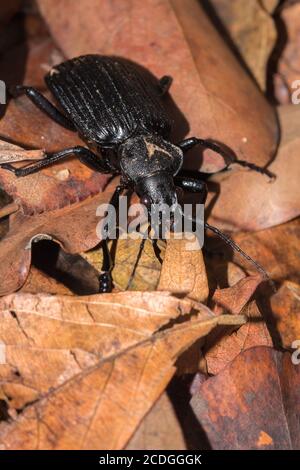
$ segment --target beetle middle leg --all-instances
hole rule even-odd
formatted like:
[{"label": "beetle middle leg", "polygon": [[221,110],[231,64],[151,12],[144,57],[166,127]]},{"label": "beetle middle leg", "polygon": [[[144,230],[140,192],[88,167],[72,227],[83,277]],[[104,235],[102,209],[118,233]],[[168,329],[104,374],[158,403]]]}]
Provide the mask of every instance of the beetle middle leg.
[{"label": "beetle middle leg", "polygon": [[34,88],[29,86],[17,85],[9,88],[9,93],[14,97],[20,96],[24,94],[41,110],[46,114],[53,120],[62,126],[69,130],[76,131],[76,130],[72,122],[49,101],[39,91]]},{"label": "beetle middle leg", "polygon": [[193,148],[194,146],[199,145],[214,151],[219,154],[223,157],[228,168],[232,163],[235,163],[248,168],[261,174],[267,175],[268,177],[272,179],[274,178],[274,174],[267,169],[246,161],[244,160],[235,159],[225,151],[222,147],[215,143],[205,139],[200,139],[195,137],[191,137],[184,140],[176,144],[182,149],[183,153]]},{"label": "beetle middle leg", "polygon": [[29,175],[39,171],[41,169],[49,166],[56,162],[68,157],[72,155],[77,156],[82,163],[88,166],[94,170],[103,173],[112,173],[112,169],[102,160],[95,154],[88,149],[84,147],[80,146],[76,146],[48,155],[43,159],[33,164],[23,168],[16,168],[12,165],[8,163],[0,164],[0,167],[13,172],[16,176],[21,177]]}]

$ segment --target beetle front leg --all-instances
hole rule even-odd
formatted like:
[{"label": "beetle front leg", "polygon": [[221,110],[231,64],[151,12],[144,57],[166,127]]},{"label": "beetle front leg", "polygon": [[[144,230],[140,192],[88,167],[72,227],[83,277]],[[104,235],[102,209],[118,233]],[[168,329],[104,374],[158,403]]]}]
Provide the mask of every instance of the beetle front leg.
[{"label": "beetle front leg", "polygon": [[[112,291],[113,286],[112,275],[113,263],[110,252],[108,246],[107,241],[109,237],[109,231],[107,237],[101,241],[101,245],[103,253],[103,260],[101,273],[99,276],[99,293],[108,293]],[[114,192],[110,200],[110,204],[116,209],[120,208],[119,207],[119,197],[122,192],[126,186],[121,184],[116,187]]]},{"label": "beetle front leg", "polygon": [[113,265],[110,253],[107,242],[107,239],[101,241],[102,250],[103,254],[103,258],[102,271],[99,277],[99,293],[108,293],[112,291],[113,284],[112,279],[111,270],[112,272]]},{"label": "beetle front leg", "polygon": [[24,168],[16,168],[12,165],[8,163],[0,164],[0,168],[1,167],[14,173],[16,176],[21,177],[29,175],[39,171],[41,169],[49,166],[59,161],[72,155],[77,156],[82,163],[88,166],[94,170],[103,173],[111,173],[111,169],[95,154],[88,149],[80,146],[76,146],[48,155],[43,159],[35,163]]},{"label": "beetle front leg", "polygon": [[267,169],[246,161],[244,160],[234,159],[232,155],[229,154],[226,150],[216,143],[210,141],[206,139],[200,139],[195,137],[191,137],[182,141],[176,144],[183,150],[181,151],[185,152],[197,145],[199,145],[214,151],[219,154],[224,158],[227,168],[233,163],[235,163],[247,168],[248,168],[261,174],[267,175],[269,178],[274,179],[274,174]]},{"label": "beetle front leg", "polygon": [[20,96],[24,94],[42,111],[46,114],[53,120],[65,128],[69,130],[76,131],[76,129],[72,122],[38,91],[34,88],[29,86],[18,85],[9,88],[9,92],[11,96],[16,97]]}]

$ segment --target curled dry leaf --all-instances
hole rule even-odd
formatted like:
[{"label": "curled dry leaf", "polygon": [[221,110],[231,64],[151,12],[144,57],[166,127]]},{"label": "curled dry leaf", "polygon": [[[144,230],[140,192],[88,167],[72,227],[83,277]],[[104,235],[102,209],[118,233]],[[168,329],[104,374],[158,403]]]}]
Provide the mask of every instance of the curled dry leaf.
[{"label": "curled dry leaf", "polygon": [[270,2],[268,6],[263,4],[260,0],[249,1],[247,0],[240,0],[236,2],[229,2],[226,0],[212,0],[212,4],[221,20],[224,24],[229,35],[240,54],[262,90],[266,90],[267,67],[269,59],[277,38],[276,29],[274,21],[270,14],[275,8],[278,0]]},{"label": "curled dry leaf", "polygon": [[[119,449],[124,447],[143,417],[160,395],[174,372],[174,363],[179,355],[201,336],[205,336],[218,324],[243,324],[244,316],[216,316],[204,305],[188,300],[175,298],[165,293],[137,293],[128,292],[81,297],[16,294],[0,299],[1,313],[0,338],[6,346],[6,364],[0,365],[1,379],[1,391],[7,409],[8,419],[0,424],[0,438],[2,449],[77,449],[81,448],[102,449]],[[176,325],[176,319],[182,322]]]},{"label": "curled dry leaf", "polygon": [[0,290],[0,295],[4,295],[15,291],[23,285],[28,275],[31,261],[31,252],[32,242],[42,239],[51,239],[58,242],[66,252],[73,253],[77,253],[91,249],[98,244],[100,240],[96,232],[97,225],[100,219],[96,214],[97,207],[101,204],[108,203],[112,194],[115,183],[112,183],[106,191],[77,204],[70,205],[61,209],[32,216],[24,215],[19,211],[10,216],[10,225],[9,230],[5,237],[1,240],[0,253],[0,277],[1,281]]},{"label": "curled dry leaf", "polygon": [[72,295],[72,291],[68,287],[61,283],[57,280],[41,271],[34,266],[31,266],[30,271],[26,280],[24,284],[20,290],[20,292],[24,293],[37,294],[45,293],[55,295]]},{"label": "curled dry leaf", "polygon": [[278,108],[282,132],[282,138],[277,156],[268,169],[276,175],[276,180],[270,184],[267,177],[248,170],[230,172],[216,175],[212,178],[214,185],[214,190],[218,195],[218,201],[213,207],[209,219],[211,223],[230,230],[259,230],[280,224],[292,219],[300,214],[300,189],[296,176],[299,165],[300,121],[300,106],[291,105]]},{"label": "curled dry leaf", "polygon": [[300,449],[299,420],[300,404],[299,397],[300,375],[300,368],[292,363],[290,353],[283,354],[267,347],[255,347],[242,353],[222,371],[215,377],[210,378],[200,386],[199,391],[192,398],[191,405],[201,425],[205,430],[213,449],[237,450],[254,449],[262,450],[283,449]]},{"label": "curled dry leaf", "polygon": [[[170,109],[174,118],[176,139],[181,138],[188,130],[188,126],[181,114],[182,112],[190,125],[190,134],[219,141],[231,148],[239,157],[263,165],[267,163],[275,149],[278,136],[274,113],[263,96],[218,35],[197,0],[164,0],[128,1],[121,6],[114,2],[102,2],[100,13],[98,0],[83,0],[75,3],[71,0],[61,0],[59,16],[55,4],[50,0],[37,0],[39,9],[58,45],[68,58],[83,54],[96,53],[123,56],[143,65],[158,77],[168,74],[174,77],[171,94],[181,113],[177,111],[169,100]],[[225,167],[223,159],[210,151],[206,151],[202,163],[199,150],[194,153],[195,159],[187,159],[190,167],[211,171]],[[174,49],[177,55],[174,61]],[[89,28],[82,27],[88,24]]]}]

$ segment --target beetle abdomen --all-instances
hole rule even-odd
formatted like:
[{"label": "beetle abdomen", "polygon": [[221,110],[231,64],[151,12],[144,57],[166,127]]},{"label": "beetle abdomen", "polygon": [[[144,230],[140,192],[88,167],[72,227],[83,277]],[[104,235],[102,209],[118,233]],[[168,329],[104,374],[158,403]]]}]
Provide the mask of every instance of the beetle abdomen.
[{"label": "beetle abdomen", "polygon": [[68,116],[72,121],[81,135],[88,140],[96,142],[104,146],[115,145],[134,135],[149,133],[156,133],[166,138],[170,135],[171,125],[159,95],[158,86],[149,79],[138,66],[124,59],[97,55],[86,55],[64,62],[50,70],[45,79],[48,86]]}]

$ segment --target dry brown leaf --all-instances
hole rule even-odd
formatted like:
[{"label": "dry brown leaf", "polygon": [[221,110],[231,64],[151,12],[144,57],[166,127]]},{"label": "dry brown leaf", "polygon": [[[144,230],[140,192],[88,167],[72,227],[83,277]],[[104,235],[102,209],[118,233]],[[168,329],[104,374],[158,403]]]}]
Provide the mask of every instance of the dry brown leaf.
[{"label": "dry brown leaf", "polygon": [[256,347],[243,352],[221,372],[216,376],[205,381],[191,400],[191,405],[200,423],[207,435],[213,449],[253,450],[276,449],[287,450],[300,448],[299,422],[300,404],[299,397],[300,375],[300,367],[292,364],[291,357],[288,353],[283,354],[267,347]]},{"label": "dry brown leaf", "polygon": [[232,286],[227,288],[221,289],[216,289],[214,293],[210,302],[210,305],[215,314],[230,313],[235,314],[239,314],[250,299],[258,286],[262,281],[261,275],[253,275],[242,279],[238,282]]},{"label": "dry brown leaf", "polygon": [[[37,88],[42,91],[46,90],[46,86],[44,80],[45,75],[53,65],[63,61],[64,57],[54,44],[47,31],[42,32],[40,30],[38,35],[31,38],[28,35],[12,47],[4,51],[0,59],[1,77],[7,85],[17,85],[23,83]],[[32,107],[31,111],[34,112],[38,108]],[[20,143],[23,142],[16,137]],[[40,18],[40,23],[44,24]]]},{"label": "dry brown leaf", "polygon": [[182,430],[172,404],[166,392],[161,395],[161,396],[144,419],[126,447],[126,450],[186,450],[186,445]]},{"label": "dry brown leaf", "polygon": [[[172,237],[168,240],[157,291],[168,291],[181,296],[184,295],[194,300],[205,303],[207,300],[209,292],[208,283],[202,252],[199,247],[199,243],[195,235],[189,234],[189,238],[185,238],[177,239]],[[192,374],[198,372],[202,359],[202,353],[201,348],[203,344],[203,339],[199,339],[180,357],[177,363],[177,375]]]},{"label": "dry brown leaf", "polygon": [[[114,241],[109,243],[110,250],[114,252],[114,268],[112,274],[115,288],[122,290],[127,289],[130,277],[133,272],[134,267],[140,247],[141,241],[130,239],[120,239],[115,243]],[[145,245],[134,276],[129,288],[135,291],[155,290],[158,284],[161,268],[161,260],[157,257],[152,244],[151,240],[146,240]],[[103,254],[101,250],[95,249],[80,255],[89,262],[94,267],[99,271],[102,269]],[[164,258],[164,244],[158,240],[160,251],[160,257]]]},{"label": "dry brown leaf", "polygon": [[[77,449],[81,448],[108,449],[119,449],[124,447],[143,417],[163,391],[175,370],[174,365],[176,358],[198,338],[207,334],[218,324],[243,324],[244,316],[216,316],[204,305],[187,300],[180,300],[165,293],[136,293],[128,292],[80,297],[19,294],[3,297],[0,301],[1,309],[0,338],[6,346],[6,364],[0,365],[2,390],[11,420],[0,424],[0,437],[2,448],[11,449]],[[184,319],[183,323],[171,326],[177,317]]]},{"label": "dry brown leaf", "polygon": [[245,350],[255,346],[273,346],[272,340],[264,320],[254,300],[248,306],[247,304],[261,281],[260,275],[253,275],[242,279],[234,285],[228,288],[222,289],[217,289],[214,293],[210,302],[210,306],[216,315],[225,313],[238,314],[242,312],[247,316],[248,320],[247,324],[242,326],[238,331],[223,327],[215,331],[206,339],[203,354],[205,361],[201,363],[201,369],[213,375],[217,374],[239,354]]},{"label": "dry brown leaf", "polygon": [[267,69],[269,58],[275,44],[277,36],[275,24],[273,19],[270,14],[276,7],[278,0],[272,0],[269,5],[265,5],[259,0],[242,0],[230,2],[226,0],[212,0],[212,4],[221,20],[224,24],[229,35],[240,54],[262,90],[266,90]]},{"label": "dry brown leaf", "polygon": [[296,90],[291,86],[295,80],[299,80],[300,74],[300,60],[299,45],[300,23],[300,4],[298,3],[287,4],[286,8],[283,8],[281,12],[280,19],[285,29],[285,38],[286,36],[285,46],[279,58],[277,68],[278,72],[275,76],[274,85],[275,90],[274,90],[276,98],[278,99],[279,103],[284,104],[291,102],[292,93]]},{"label": "dry brown leaf", "polygon": [[[256,233],[242,233],[236,234],[233,238],[241,247],[245,251],[251,256],[261,263],[268,272],[272,279],[277,282],[281,282],[285,280],[289,280],[300,283],[299,243],[300,229],[300,218],[270,229],[263,230]],[[239,265],[243,266],[247,271],[253,268],[247,263],[236,253],[231,253],[230,257]],[[226,248],[224,245],[224,251],[226,254]]]},{"label": "dry brown leaf", "polygon": [[279,116],[282,132],[282,138],[278,153],[274,161],[268,168],[276,175],[276,180],[271,184],[265,176],[248,170],[234,171],[216,175],[212,178],[213,183],[212,187],[211,200],[217,192],[217,202],[212,208],[209,218],[211,223],[229,230],[259,230],[283,223],[294,218],[300,214],[300,191],[296,175],[298,171],[300,134],[300,107],[291,105],[279,108]]},{"label": "dry brown leaf", "polygon": [[276,325],[276,329],[280,336],[282,346],[288,349],[292,348],[293,342],[300,339],[300,285],[286,280],[275,295],[270,300],[272,312]]},{"label": "dry brown leaf", "polygon": [[10,143],[0,140],[0,163],[12,162],[23,161],[37,160],[42,159],[45,155],[42,150],[26,150],[20,147]]},{"label": "dry brown leaf", "polygon": [[[37,0],[38,6],[56,42],[67,57],[93,53],[122,56],[134,60],[147,68],[158,77],[169,73],[175,79],[170,92],[180,110],[188,120],[190,127],[190,134],[217,140],[228,146],[240,157],[259,164],[266,164],[274,151],[278,136],[274,112],[219,36],[196,0],[188,0],[184,2],[180,0],[147,0],[143,2],[136,0],[127,1],[123,6],[109,1],[102,2],[100,14],[98,0],[83,0],[75,3],[71,0],[61,0],[59,16],[56,7],[51,0]],[[205,162],[201,160],[197,149],[194,160],[187,158],[189,166],[211,171],[224,167],[224,160],[209,151],[205,152]],[[179,138],[188,131],[187,124],[173,108],[176,125],[176,138]],[[177,55],[174,61],[174,49]],[[82,26],[89,24],[89,29]]]},{"label": "dry brown leaf", "polygon": [[277,0],[259,0],[260,3],[264,9],[270,13],[270,14],[274,12],[274,11],[278,5],[279,1]]},{"label": "dry brown leaf", "polygon": [[21,293],[39,294],[43,293],[47,294],[58,295],[72,295],[72,291],[66,286],[55,279],[44,273],[35,267],[36,266],[31,266],[30,271],[26,280],[24,284],[20,290]]},{"label": "dry brown leaf", "polygon": [[0,9],[0,21],[1,27],[4,23],[8,22],[13,15],[18,12],[22,5],[22,0],[12,0],[9,2],[1,2]]},{"label": "dry brown leaf", "polygon": [[177,294],[186,294],[191,298],[200,302],[206,302],[209,292],[206,271],[202,253],[199,247],[199,243],[195,236],[189,239],[181,239],[171,238],[168,240],[159,282],[157,289],[161,291],[168,291]]},{"label": "dry brown leaf", "polygon": [[248,322],[236,331],[229,331],[223,327],[222,332],[211,333],[206,342],[203,354],[205,359],[205,372],[215,375],[219,373],[241,353],[250,348],[258,346],[267,346],[272,347],[273,343],[270,334],[263,318],[257,306],[254,300],[242,311],[248,319]]}]

